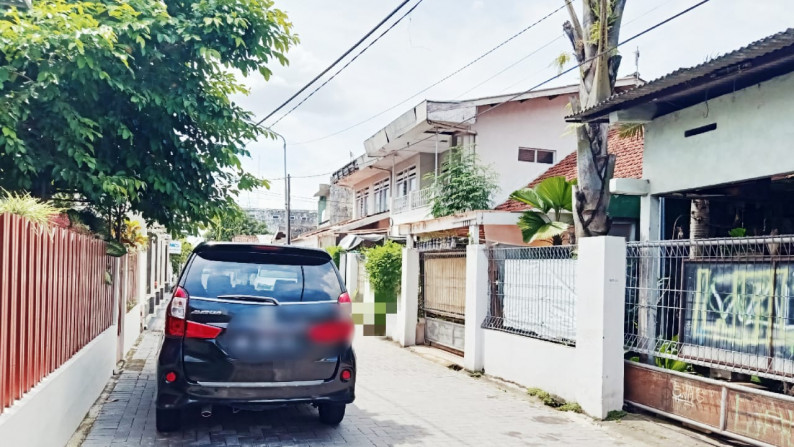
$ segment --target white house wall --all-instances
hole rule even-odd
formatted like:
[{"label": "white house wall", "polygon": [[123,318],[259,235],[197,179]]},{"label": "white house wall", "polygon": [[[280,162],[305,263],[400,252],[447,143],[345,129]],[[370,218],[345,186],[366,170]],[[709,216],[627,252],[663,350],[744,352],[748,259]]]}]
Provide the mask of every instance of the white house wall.
[{"label": "white house wall", "polygon": [[[518,147],[524,147],[556,151],[554,162],[556,163],[576,149],[576,136],[571,133],[566,134],[567,125],[563,118],[567,113],[568,95],[562,95],[551,99],[543,97],[523,102],[514,102],[506,103],[494,110],[480,115],[473,127],[476,132],[476,151],[482,163],[490,166],[499,174],[499,191],[495,197],[495,203],[501,203],[515,190],[525,186],[531,180],[543,173],[553,165],[518,161]],[[490,106],[480,106],[477,113],[487,110]]]},{"label": "white house wall", "polygon": [[[794,158],[791,153],[794,148],[794,127],[788,121],[794,96],[794,74],[788,74],[739,91],[733,94],[728,94],[656,119],[646,125],[643,163],[644,177],[650,180],[651,194],[657,194],[728,183],[794,171]],[[685,138],[684,131],[714,123],[718,124],[716,130]]]}]

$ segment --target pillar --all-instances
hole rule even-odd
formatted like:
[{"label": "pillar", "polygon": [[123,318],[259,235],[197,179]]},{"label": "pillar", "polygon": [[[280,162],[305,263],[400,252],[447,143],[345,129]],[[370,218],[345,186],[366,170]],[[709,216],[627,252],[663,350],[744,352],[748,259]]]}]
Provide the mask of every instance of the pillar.
[{"label": "pillar", "polygon": [[594,417],[604,419],[610,410],[622,410],[624,372],[623,349],[623,332],[626,268],[626,244],[624,238],[606,236],[580,239],[577,268],[576,339],[577,361],[581,379],[577,400],[585,412]]},{"label": "pillar", "polygon": [[419,252],[415,249],[404,248],[402,252],[402,267],[401,290],[397,307],[397,327],[394,335],[401,346],[413,346],[416,342],[416,331],[418,315],[418,301],[420,272],[419,265]]},{"label": "pillar", "polygon": [[485,245],[473,244],[467,246],[466,255],[466,292],[464,346],[464,366],[467,370],[478,371],[483,369],[484,330],[481,326],[487,315],[489,305],[488,284],[488,260]]}]

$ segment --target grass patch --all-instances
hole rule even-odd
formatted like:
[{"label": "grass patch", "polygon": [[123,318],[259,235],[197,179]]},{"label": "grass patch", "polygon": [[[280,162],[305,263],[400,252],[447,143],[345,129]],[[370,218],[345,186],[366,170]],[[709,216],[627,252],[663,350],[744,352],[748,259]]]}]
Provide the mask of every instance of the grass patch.
[{"label": "grass patch", "polygon": [[537,398],[545,405],[556,409],[560,411],[569,411],[578,413],[582,413],[583,411],[580,405],[575,402],[567,402],[563,399],[538,388],[527,388],[527,394]]},{"label": "grass patch", "polygon": [[28,193],[13,193],[0,189],[0,214],[8,213],[20,216],[29,220],[32,222],[42,226],[47,226],[52,218],[60,213],[61,210],[44,201],[33,197]]},{"label": "grass patch", "polygon": [[620,410],[611,410],[613,411],[609,411],[605,419],[603,420],[608,421],[619,421],[623,419],[628,413],[626,411]]},{"label": "grass patch", "polygon": [[482,376],[482,372],[478,371],[470,371],[469,374],[470,377],[475,378],[481,378]]}]

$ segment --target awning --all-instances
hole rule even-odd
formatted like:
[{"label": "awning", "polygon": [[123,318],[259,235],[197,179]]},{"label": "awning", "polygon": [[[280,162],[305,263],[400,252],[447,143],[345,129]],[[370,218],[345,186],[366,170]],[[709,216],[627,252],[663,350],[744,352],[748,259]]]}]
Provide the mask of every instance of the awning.
[{"label": "awning", "polygon": [[339,242],[339,246],[346,251],[352,250],[360,245],[365,242],[378,242],[384,240],[385,236],[384,234],[348,234]]}]

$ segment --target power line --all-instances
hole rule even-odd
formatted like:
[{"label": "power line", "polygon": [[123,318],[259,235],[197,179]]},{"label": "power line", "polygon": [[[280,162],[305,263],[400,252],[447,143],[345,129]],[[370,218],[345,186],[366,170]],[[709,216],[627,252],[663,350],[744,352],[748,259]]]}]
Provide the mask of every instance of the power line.
[{"label": "power line", "polygon": [[[351,59],[329,78],[293,107],[271,124],[270,127],[274,126],[283,119],[299,107],[338,75],[353,62],[377,42],[395,27],[421,4],[423,0],[420,0],[404,14],[400,17],[378,36]],[[266,117],[259,122],[261,123],[276,112],[272,112]]]},{"label": "power line", "polygon": [[258,126],[280,110],[294,99],[329,71],[361,44],[386,22],[408,3],[411,0],[405,0],[400,4],[357,42],[347,50],[330,65],[294,94],[256,124]]},{"label": "power line", "polygon": [[458,124],[463,124],[484,114],[490,112],[499,107],[507,103],[512,101],[521,96],[531,92],[544,85],[569,73],[587,63],[614,50],[619,47],[632,41],[679,17],[684,15],[702,5],[707,3],[712,0],[703,0],[666,19],[661,21],[642,31],[620,42],[613,48],[609,48],[599,53],[588,58],[566,70],[524,91],[520,92],[501,102],[497,103],[493,106],[457,123]]},{"label": "power line", "polygon": [[497,45],[466,64],[437,81],[431,84],[394,105],[362,121],[328,135],[318,138],[301,142],[295,143],[297,145],[307,144],[323,140],[338,135],[372,120],[402,105],[425,92],[449,79],[478,62],[516,38],[528,31],[566,7],[567,2],[562,6],[557,8],[544,16],[535,22],[519,31]]}]

